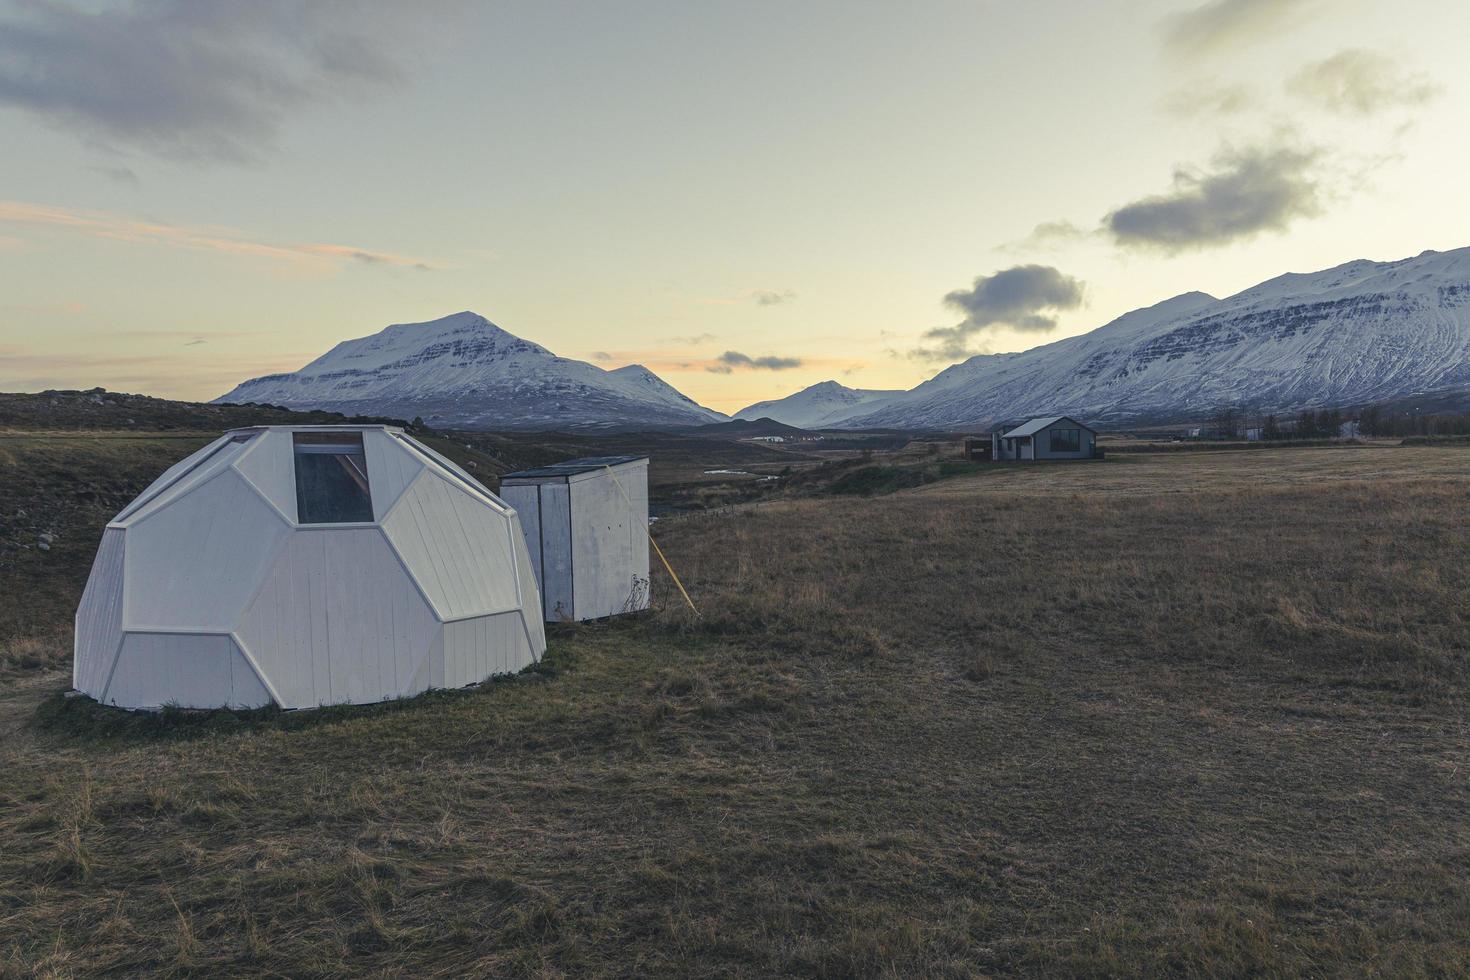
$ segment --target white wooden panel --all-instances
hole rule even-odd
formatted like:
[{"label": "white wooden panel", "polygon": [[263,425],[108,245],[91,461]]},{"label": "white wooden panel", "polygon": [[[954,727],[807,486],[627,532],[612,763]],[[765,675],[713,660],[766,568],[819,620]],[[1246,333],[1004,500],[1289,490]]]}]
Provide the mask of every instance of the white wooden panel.
[{"label": "white wooden panel", "polygon": [[233,628],[290,528],[239,474],[228,469],[128,526],[125,553],[124,626],[136,630],[185,630],[227,632]]},{"label": "white wooden panel", "polygon": [[651,592],[648,484],[648,462],[644,460],[630,466],[616,470],[631,501],[630,518],[630,530],[631,570],[633,577],[641,582],[641,602],[635,603],[631,611],[648,608],[651,602]]},{"label": "white wooden panel", "polygon": [[540,485],[540,501],[543,615],[545,620],[554,622],[575,619],[576,615],[573,598],[573,568],[572,529],[569,486],[563,483],[548,483]]},{"label": "white wooden panel", "polygon": [[439,616],[444,620],[519,609],[516,591],[517,574],[507,529],[512,516],[491,506],[432,471],[426,471],[411,485],[382,527]]},{"label": "white wooden panel", "polygon": [[370,430],[363,433],[374,520],[381,522],[403,492],[425,468],[416,455],[408,450],[400,440],[381,430]]},{"label": "white wooden panel", "polygon": [[420,663],[410,680],[402,696],[411,696],[432,688],[442,687],[443,644],[442,635],[442,624],[436,624],[434,637],[427,654]]},{"label": "white wooden panel", "polygon": [[222,436],[169,467],[125,507],[113,520],[118,521],[125,520],[178,481],[180,477],[209,458],[218,450],[230,441],[230,436]]},{"label": "white wooden panel", "polygon": [[229,706],[236,708],[251,708],[262,707],[272,704],[274,700],[269,692],[264,686],[256,672],[231,639],[231,671],[232,699]]},{"label": "white wooden panel", "polygon": [[404,434],[397,434],[396,438],[421,456],[426,464],[432,468],[436,468],[453,483],[460,484],[475,495],[481,497],[497,509],[504,506],[504,501],[465,469],[423,443]]},{"label": "white wooden panel", "polygon": [[648,572],[646,465],[624,465],[571,484],[571,506],[573,537],[573,561],[576,618],[584,620],[605,617],[645,607]]},{"label": "white wooden panel", "polygon": [[[541,550],[540,489],[536,483],[502,487],[502,497],[515,511],[526,549],[526,557],[529,562],[534,579],[539,602],[541,575]],[[525,599],[525,591],[523,587],[523,602]]]},{"label": "white wooden panel", "polygon": [[236,632],[287,708],[336,703],[366,703],[414,693],[416,676],[439,630],[435,619],[378,528],[308,529],[294,531]]},{"label": "white wooden panel", "polygon": [[168,705],[191,708],[238,707],[260,707],[271,700],[227,634],[139,633],[125,635],[111,681],[102,699],[108,704],[132,708],[158,708]]},{"label": "white wooden panel", "polygon": [[292,433],[288,431],[267,431],[255,437],[233,464],[259,492],[293,522],[297,520],[294,462],[294,445]]},{"label": "white wooden panel", "polygon": [[479,682],[493,676],[517,672],[534,661],[521,620],[521,612],[513,612],[452,622],[444,625],[445,686],[453,688]]},{"label": "white wooden panel", "polygon": [[543,606],[540,598],[539,585],[533,576],[531,556],[528,550],[528,543],[534,540],[512,528],[512,537],[515,547],[517,567],[522,591],[522,616],[532,658],[539,660],[546,648]]},{"label": "white wooden panel", "polygon": [[431,688],[440,689],[446,687],[446,674],[443,629],[441,624],[436,630],[433,644],[428,655],[429,680]]},{"label": "white wooden panel", "polygon": [[100,700],[120,645],[124,580],[124,530],[113,528],[104,531],[75,619],[73,687]]},{"label": "white wooden panel", "polygon": [[146,493],[131,504],[113,522],[132,527],[182,498],[228,469],[251,443],[225,438],[214,443],[190,457],[178,468],[181,473],[165,485],[161,478],[159,489],[150,496]]}]

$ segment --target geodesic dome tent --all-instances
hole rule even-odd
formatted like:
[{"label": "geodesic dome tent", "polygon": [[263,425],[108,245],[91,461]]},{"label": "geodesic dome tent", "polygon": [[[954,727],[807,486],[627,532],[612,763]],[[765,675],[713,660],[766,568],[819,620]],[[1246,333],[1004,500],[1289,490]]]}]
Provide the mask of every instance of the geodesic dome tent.
[{"label": "geodesic dome tent", "polygon": [[103,703],[123,707],[309,707],[340,703],[369,703],[473,683],[535,663],[546,649],[539,596],[517,513],[463,470],[398,429],[386,426],[266,427],[235,429],[166,471],[107,525],[75,620],[74,687]]}]

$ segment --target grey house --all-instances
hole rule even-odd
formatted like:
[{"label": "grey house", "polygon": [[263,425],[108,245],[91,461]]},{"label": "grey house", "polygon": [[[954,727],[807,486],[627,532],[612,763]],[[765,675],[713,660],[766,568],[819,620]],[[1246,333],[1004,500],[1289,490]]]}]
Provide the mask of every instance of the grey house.
[{"label": "grey house", "polygon": [[1009,429],[1002,429],[992,433],[992,459],[997,460],[1045,460],[1090,459],[1096,457],[1096,431],[1086,425],[1066,416],[1033,419]]}]

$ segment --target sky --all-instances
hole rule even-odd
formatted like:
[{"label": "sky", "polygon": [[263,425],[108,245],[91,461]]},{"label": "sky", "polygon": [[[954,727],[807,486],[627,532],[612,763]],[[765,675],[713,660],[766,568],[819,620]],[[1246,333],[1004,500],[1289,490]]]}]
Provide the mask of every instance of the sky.
[{"label": "sky", "polygon": [[485,2],[154,0],[0,1],[0,391],[102,387],[174,398],[213,399],[249,377],[298,368],[340,341],[469,309],[560,354],[611,367],[641,362],[702,404],[727,412],[828,379],[859,388],[909,388],[968,355],[1021,350],[1091,330],[1128,311],[1195,289],[1224,297],[1281,273],[1470,245],[1469,5],[1447,0],[1153,0],[990,2],[986,0],[684,0]]}]

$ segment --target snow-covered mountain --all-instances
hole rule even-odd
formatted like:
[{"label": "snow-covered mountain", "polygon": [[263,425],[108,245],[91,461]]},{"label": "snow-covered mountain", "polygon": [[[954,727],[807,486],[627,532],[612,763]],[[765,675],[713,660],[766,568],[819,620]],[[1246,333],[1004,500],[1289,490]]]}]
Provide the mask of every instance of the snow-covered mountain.
[{"label": "snow-covered mountain", "polygon": [[980,428],[1000,420],[1060,414],[1107,423],[1203,418],[1225,403],[1247,404],[1262,411],[1288,412],[1306,407],[1345,406],[1462,392],[1470,402],[1470,247],[1391,262],[1359,260],[1317,273],[1282,275],[1223,300],[1191,292],[1127,314],[1091,332],[1019,353],[979,355],[950,367],[922,385],[826,423],[849,428]]},{"label": "snow-covered mountain", "polygon": [[879,402],[904,392],[897,390],[869,390],[849,388],[834,381],[826,381],[808,387],[783,398],[755,403],[735,413],[732,417],[736,419],[753,420],[767,418],[801,428],[811,429],[834,425],[851,416],[860,409],[875,409]]},{"label": "snow-covered mountain", "polygon": [[353,414],[425,419],[432,426],[487,429],[650,428],[697,425],[724,420],[726,416],[698,405],[639,364],[608,371],[586,362],[559,357],[539,345],[514,336],[476,313],[463,312],[425,323],[395,324],[371,336],[343,342],[296,372],[271,375],[247,381],[219,399],[219,403],[265,403],[301,409],[324,409]]}]

